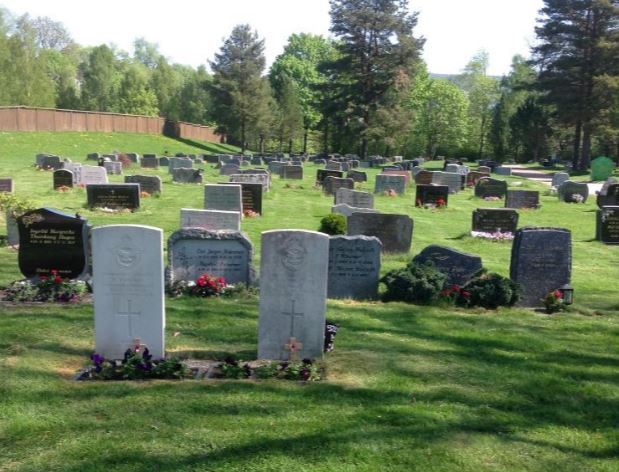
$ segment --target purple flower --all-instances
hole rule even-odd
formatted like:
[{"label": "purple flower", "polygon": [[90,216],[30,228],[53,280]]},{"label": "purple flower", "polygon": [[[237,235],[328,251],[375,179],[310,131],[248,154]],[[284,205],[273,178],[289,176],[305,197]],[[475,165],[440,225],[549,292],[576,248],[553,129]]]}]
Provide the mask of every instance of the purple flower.
[{"label": "purple flower", "polygon": [[103,356],[96,353],[93,353],[91,356],[91,360],[96,364],[94,365],[99,365],[103,363],[105,360],[105,358]]}]

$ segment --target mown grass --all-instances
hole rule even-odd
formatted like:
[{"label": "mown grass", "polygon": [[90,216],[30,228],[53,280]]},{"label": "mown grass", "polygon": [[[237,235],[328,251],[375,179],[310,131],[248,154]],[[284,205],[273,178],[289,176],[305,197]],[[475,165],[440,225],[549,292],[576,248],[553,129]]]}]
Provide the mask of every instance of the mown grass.
[{"label": "mown grass", "polygon": [[[521,225],[557,226],[572,229],[574,247],[573,281],[577,302],[573,312],[550,316],[523,309],[461,311],[447,307],[424,307],[394,303],[329,302],[327,317],[340,325],[335,351],[326,356],[327,380],[312,385],[280,381],[142,382],[79,383],[71,380],[94,347],[92,306],[0,306],[0,470],[5,471],[142,471],[251,470],[372,471],[383,470],[472,471],[521,470],[606,471],[619,470],[619,373],[619,294],[619,249],[594,242],[595,202],[571,206],[543,193],[541,210],[520,212]],[[63,195],[51,190],[51,173],[30,168],[37,151],[64,153],[56,149],[10,147],[2,139],[0,153],[4,170],[16,176],[17,192],[43,205],[80,212],[94,224],[137,223],[162,227],[168,237],[178,226],[180,207],[202,207],[203,191],[200,186],[173,184],[165,168],[155,172],[165,180],[162,197],[145,199],[137,213],[112,215],[83,208],[87,196],[80,189]],[[256,300],[176,300],[167,300],[167,349],[171,354],[207,358],[233,354],[247,360],[256,357],[258,308]],[[388,255],[383,258],[383,272],[405,263],[431,242],[481,255],[487,268],[508,275],[511,244],[470,239],[471,210],[479,206],[501,206],[500,202],[481,202],[468,190],[450,198],[447,210],[433,211],[413,208],[414,190],[402,197],[375,196],[380,211],[406,213],[415,219],[413,247],[409,255]],[[333,202],[312,186],[316,168],[308,163],[303,181],[274,181],[273,190],[264,197],[265,216],[242,222],[260,256],[260,231],[276,228],[316,229]],[[4,247],[0,251],[0,285],[19,278],[14,251]],[[125,134],[112,148],[140,152],[160,152],[145,145],[139,149]],[[87,152],[108,150],[77,139],[75,157],[84,160]],[[547,186],[509,177],[510,184],[547,192]],[[206,182],[224,181],[208,164],[204,172]],[[372,190],[375,170],[369,170],[371,182],[360,187]],[[166,149],[189,152],[180,146]]]}]

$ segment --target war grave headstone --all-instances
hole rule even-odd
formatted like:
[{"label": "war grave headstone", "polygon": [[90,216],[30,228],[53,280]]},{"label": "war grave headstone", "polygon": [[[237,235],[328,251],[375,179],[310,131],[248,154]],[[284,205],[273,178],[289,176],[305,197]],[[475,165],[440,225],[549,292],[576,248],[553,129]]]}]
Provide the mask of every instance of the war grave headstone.
[{"label": "war grave headstone", "polygon": [[14,189],[13,179],[11,178],[0,178],[0,192],[2,192],[13,193]]},{"label": "war grave headstone", "polygon": [[329,245],[329,236],[318,232],[298,230],[275,230],[262,233],[262,248],[260,278],[260,301],[258,357],[262,359],[274,359],[285,360],[309,358],[321,358],[323,354],[328,273]]},{"label": "war grave headstone", "polygon": [[345,188],[341,188],[336,191],[334,203],[336,204],[347,204],[353,207],[364,208],[374,208],[374,195],[368,192],[357,191]]},{"label": "war grave headstone", "polygon": [[151,195],[162,192],[162,179],[158,176],[132,175],[130,176],[124,176],[124,183],[132,183],[140,185],[140,192],[145,192]]},{"label": "war grave headstone", "polygon": [[221,183],[221,185],[241,185],[242,203],[243,212],[249,211],[247,210],[263,215],[263,185],[258,183],[239,182],[241,183]]},{"label": "war grave headstone", "polygon": [[261,184],[263,192],[269,192],[271,183],[271,178],[270,174],[266,173],[244,173],[242,174],[234,174],[229,177],[231,183],[237,183],[241,184],[244,183]]},{"label": "war grave headstone", "polygon": [[598,207],[609,206],[619,206],[619,183],[609,185],[604,191],[604,189],[597,195],[596,202]]},{"label": "war grave headstone", "polygon": [[215,210],[232,211],[243,212],[242,194],[241,185],[229,185],[223,184],[219,185],[215,184],[207,184],[205,187],[205,200],[204,205],[205,209]]},{"label": "war grave headstone", "polygon": [[436,171],[437,172],[432,172],[432,183],[438,185],[443,185],[449,187],[449,193],[455,193],[459,192],[462,188],[462,179],[461,174]]},{"label": "war grave headstone", "polygon": [[583,182],[576,182],[568,180],[561,185],[558,189],[558,194],[560,201],[568,203],[585,203],[589,195],[589,189],[587,184]]},{"label": "war grave headstone", "polygon": [[452,285],[464,285],[474,277],[482,268],[482,262],[481,257],[474,255],[458,251],[454,249],[437,245],[430,245],[423,249],[418,255],[413,258],[413,262],[424,264],[429,261],[433,263],[437,270],[447,275],[447,284]]},{"label": "war grave headstone", "polygon": [[163,243],[163,230],[154,227],[135,225],[110,225],[95,228],[92,232],[93,256],[93,281],[96,352],[108,359],[122,359],[126,350],[138,342],[147,346],[154,358],[163,358],[165,354],[165,307],[164,284]]},{"label": "war grave headstone", "polygon": [[404,194],[406,190],[406,179],[404,176],[398,175],[376,174],[375,183],[374,193],[381,193],[388,192],[392,191],[400,195]]},{"label": "war grave headstone", "polygon": [[515,190],[511,189],[507,191],[505,202],[505,208],[520,209],[536,209],[540,207],[540,196],[539,191],[527,190]]},{"label": "war grave headstone", "polygon": [[144,168],[158,168],[160,165],[160,160],[155,155],[151,156],[149,156],[145,155],[141,160],[141,167]]},{"label": "war grave headstone", "polygon": [[122,163],[120,162],[104,162],[104,167],[108,175],[121,175],[122,173]]},{"label": "war grave headstone", "polygon": [[507,191],[507,181],[490,178],[483,178],[478,180],[477,184],[475,186],[475,196],[481,198],[502,198],[506,195]]},{"label": "war grave headstone", "polygon": [[426,205],[443,206],[448,206],[449,187],[443,185],[427,184],[429,185],[421,184],[417,184],[416,189],[415,206],[421,207]]},{"label": "war grave headstone", "polygon": [[567,172],[558,172],[554,174],[553,173],[551,185],[557,188],[565,182],[569,180],[570,176]]},{"label": "war grave headstone", "polygon": [[376,299],[378,295],[378,284],[380,275],[382,242],[376,237],[358,236],[339,236],[330,237],[329,250],[328,285],[327,294],[328,298],[347,298],[359,300]]},{"label": "war grave headstone", "polygon": [[335,171],[331,170],[319,169],[318,171],[317,169],[316,180],[321,186],[323,184],[325,179],[328,177],[344,178],[344,173],[341,171]]},{"label": "war grave headstone", "polygon": [[364,213],[354,212],[348,218],[347,234],[350,236],[358,235],[373,236],[377,237],[383,244],[382,250],[387,253],[408,252],[411,248],[413,229],[413,220],[407,215],[396,214]]},{"label": "war grave headstone", "polygon": [[202,169],[182,168],[175,168],[172,172],[172,177],[174,182],[180,183],[197,184],[202,184],[203,180]]},{"label": "war grave headstone", "polygon": [[425,170],[421,170],[415,175],[414,179],[416,184],[419,185],[428,185],[433,183],[433,172]]},{"label": "war grave headstone", "polygon": [[497,166],[496,168],[495,166],[494,172],[495,174],[505,176],[511,176],[512,174],[512,169],[509,167]]},{"label": "war grave headstone", "polygon": [[19,245],[18,262],[20,270],[26,278],[32,278],[52,275],[52,270],[57,270],[59,276],[63,278],[74,279],[84,275],[87,270],[88,238],[88,222],[77,215],[72,215],[48,208],[42,208],[27,212],[16,220],[19,233]]},{"label": "war grave headstone", "polygon": [[64,169],[60,169],[53,172],[53,188],[56,190],[62,187],[73,188],[74,177],[73,172]]},{"label": "war grave headstone", "polygon": [[367,177],[367,173],[362,171],[351,170],[347,173],[346,177],[351,179],[355,182],[366,182],[368,178]]},{"label": "war grave headstone", "polygon": [[472,214],[472,231],[477,232],[492,233],[499,232],[506,233],[508,232],[513,234],[517,231],[519,216],[518,212],[513,209],[507,208],[476,208]]},{"label": "war grave headstone", "polygon": [[605,206],[598,210],[597,209],[596,228],[596,239],[597,239],[605,244],[619,244],[619,206]]},{"label": "war grave headstone", "polygon": [[591,168],[591,181],[602,181],[608,179],[612,175],[615,165],[613,161],[607,157],[601,156],[593,160],[592,160],[590,164]]},{"label": "war grave headstone", "polygon": [[328,176],[324,179],[323,184],[323,191],[329,195],[335,195],[338,189],[343,188],[354,189],[354,180],[345,178],[340,178]]},{"label": "war grave headstone", "polygon": [[519,304],[523,306],[534,307],[542,306],[542,300],[552,291],[570,283],[572,266],[572,252],[571,233],[568,229],[556,228],[540,228],[528,227],[517,230],[512,248],[510,271],[510,278],[521,285],[524,294]]},{"label": "war grave headstone", "polygon": [[240,212],[213,210],[206,210],[181,208],[181,228],[188,228],[193,227],[205,229],[211,231],[232,231],[239,232],[241,229],[241,216]]},{"label": "war grave headstone", "polygon": [[211,231],[199,228],[185,228],[173,233],[168,242],[168,250],[170,265],[170,277],[172,281],[194,281],[203,274],[210,274],[216,277],[224,277],[227,283],[233,284],[242,283],[251,285],[256,277],[252,263],[253,257],[253,245],[244,233],[229,231]]},{"label": "war grave headstone", "polygon": [[81,167],[81,173],[80,177],[81,179],[78,183],[85,186],[93,184],[108,184],[108,177],[107,172],[104,167],[96,166],[85,166],[87,165]]},{"label": "war grave headstone", "polygon": [[331,207],[331,213],[336,213],[341,214],[348,217],[353,213],[381,213],[375,209],[365,208],[353,207],[347,204],[338,204]]},{"label": "war grave headstone", "polygon": [[281,169],[281,177],[284,179],[292,179],[303,180],[303,167],[300,165],[290,165],[288,166],[283,166]]},{"label": "war grave headstone", "polygon": [[140,185],[136,183],[124,183],[122,184],[91,184],[86,186],[88,206],[92,208],[127,209],[133,210],[139,208],[140,204]]}]

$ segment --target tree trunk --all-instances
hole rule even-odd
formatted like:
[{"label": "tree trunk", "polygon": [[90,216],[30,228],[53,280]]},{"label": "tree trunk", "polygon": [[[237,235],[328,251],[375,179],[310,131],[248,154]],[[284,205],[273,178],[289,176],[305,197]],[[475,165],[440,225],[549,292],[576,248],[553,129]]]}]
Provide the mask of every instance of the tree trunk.
[{"label": "tree trunk", "polygon": [[292,154],[293,142],[293,140],[291,139],[289,139],[288,146],[288,154]]},{"label": "tree trunk", "polygon": [[485,134],[484,129],[485,131],[485,117],[482,117],[480,133],[480,138],[479,155],[479,159],[482,159],[483,157],[484,140]]},{"label": "tree trunk", "polygon": [[323,150],[324,154],[328,154],[329,146],[328,147],[329,137],[329,126],[328,121],[329,120],[325,119],[324,136]]},{"label": "tree trunk", "polygon": [[265,140],[263,135],[261,135],[260,138],[259,146],[260,154],[264,155],[264,142]]},{"label": "tree trunk", "polygon": [[590,164],[591,150],[591,125],[587,123],[583,127],[583,136],[581,153],[580,164],[581,167],[580,170],[587,170]]},{"label": "tree trunk", "polygon": [[243,117],[241,120],[241,149],[242,153],[244,153],[246,149],[245,123],[245,119]]},{"label": "tree trunk", "polygon": [[307,150],[308,132],[308,128],[306,127],[304,128],[303,145],[303,154],[307,154]]},{"label": "tree trunk", "polygon": [[573,146],[572,169],[579,170],[580,143],[581,137],[582,128],[582,124],[581,120],[578,120],[575,126],[574,135]]}]

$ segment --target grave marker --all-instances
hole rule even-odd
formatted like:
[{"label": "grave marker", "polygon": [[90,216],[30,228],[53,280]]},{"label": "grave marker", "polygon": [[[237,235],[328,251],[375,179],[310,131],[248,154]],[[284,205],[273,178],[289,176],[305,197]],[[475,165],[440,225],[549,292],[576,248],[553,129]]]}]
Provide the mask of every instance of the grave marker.
[{"label": "grave marker", "polygon": [[193,227],[205,229],[209,231],[232,231],[239,232],[241,229],[241,214],[238,212],[214,210],[209,210],[191,209],[181,208],[181,228],[189,228]]},{"label": "grave marker", "polygon": [[522,209],[520,208],[536,209],[540,207],[539,198],[539,191],[527,190],[508,190],[505,202],[505,208]]},{"label": "grave marker", "polygon": [[127,183],[125,184],[92,184],[86,186],[88,206],[92,208],[129,209],[133,210],[139,208],[140,204],[140,185],[133,183]]},{"label": "grave marker", "polygon": [[472,218],[472,231],[479,232],[494,233],[499,231],[503,233],[509,232],[514,234],[517,229],[519,216],[517,211],[507,208],[478,208],[473,211]]},{"label": "grave marker", "polygon": [[337,190],[335,197],[335,205],[342,204],[346,204],[353,207],[362,208],[374,208],[374,195],[368,192],[357,191],[345,188],[341,188]]},{"label": "grave marker", "polygon": [[613,244],[611,245],[619,244],[619,206],[606,206],[597,211],[596,226],[596,231],[597,239],[605,244]]},{"label": "grave marker", "polygon": [[391,214],[371,213],[352,213],[348,219],[347,235],[351,236],[358,235],[373,236],[377,237],[383,244],[382,250],[389,253],[394,252],[409,252],[412,243],[413,221],[408,215]]},{"label": "grave marker", "polygon": [[140,192],[145,192],[151,195],[162,192],[162,182],[160,176],[132,175],[130,176],[124,176],[124,183],[132,183],[140,185]]},{"label": "grave marker", "polygon": [[243,208],[241,192],[241,185],[227,185],[223,184],[219,185],[211,184],[207,184],[205,187],[205,209],[243,212]]},{"label": "grave marker", "polygon": [[433,263],[437,270],[447,275],[447,279],[446,283],[450,285],[458,285],[462,286],[472,279],[482,268],[482,259],[478,256],[461,252],[454,249],[437,245],[430,245],[425,248],[418,255],[413,258],[413,262],[424,264],[429,261]]}]

